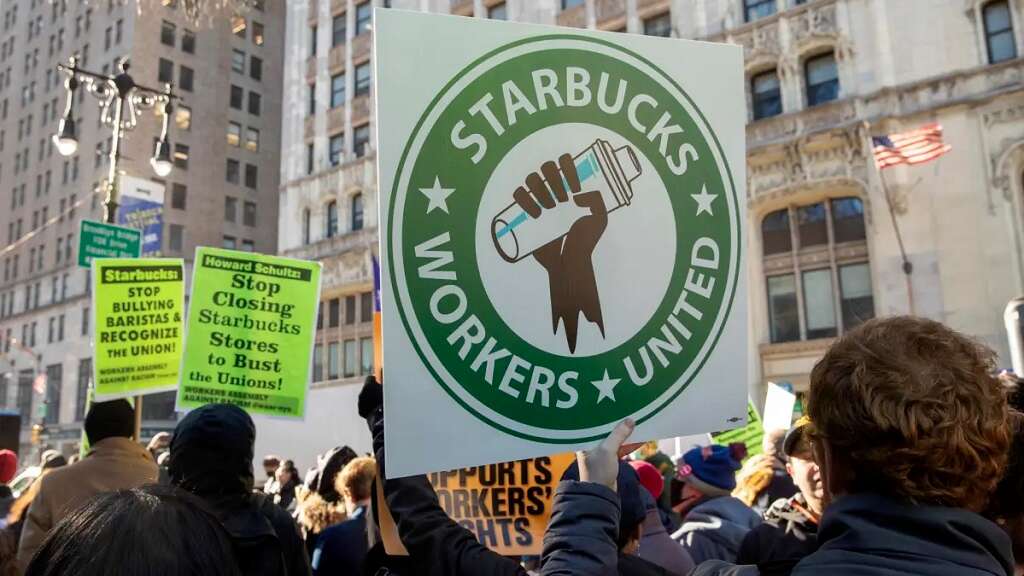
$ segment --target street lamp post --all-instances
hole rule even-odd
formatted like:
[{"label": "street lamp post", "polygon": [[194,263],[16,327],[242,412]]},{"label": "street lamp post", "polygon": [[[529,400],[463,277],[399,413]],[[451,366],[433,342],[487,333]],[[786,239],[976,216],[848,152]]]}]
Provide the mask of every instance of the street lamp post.
[{"label": "street lamp post", "polygon": [[[129,72],[129,61],[125,58],[119,59],[116,66],[117,74],[113,76],[89,71],[79,67],[79,59],[77,55],[70,57],[67,64],[58,64],[58,70],[66,75],[65,87],[67,91],[66,107],[53,141],[62,156],[74,155],[78,148],[78,128],[74,114],[76,91],[81,87],[98,99],[101,107],[101,122],[112,129],[108,174],[102,185],[105,192],[104,205],[104,222],[115,224],[119,200],[118,165],[121,155],[121,141],[125,134],[135,128],[141,111],[159,106],[163,116],[161,135],[156,144],[150,163],[155,173],[161,177],[167,176],[173,169],[168,135],[173,104],[179,97],[174,94],[169,83],[160,90],[137,84]],[[135,396],[135,438],[141,441],[142,396]]]}]

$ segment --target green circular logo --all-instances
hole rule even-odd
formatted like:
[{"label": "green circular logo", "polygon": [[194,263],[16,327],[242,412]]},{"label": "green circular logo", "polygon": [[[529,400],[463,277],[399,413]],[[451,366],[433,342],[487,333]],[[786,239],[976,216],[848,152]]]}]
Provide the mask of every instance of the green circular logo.
[{"label": "green circular logo", "polygon": [[719,142],[698,108],[674,80],[638,54],[595,38],[558,34],[520,40],[488,53],[458,73],[428,106],[403,150],[387,212],[391,293],[418,355],[441,387],[464,408],[493,427],[532,441],[570,443],[600,438],[627,415],[641,422],[659,412],[689,385],[716,344],[734,299],[740,255],[739,201]]}]

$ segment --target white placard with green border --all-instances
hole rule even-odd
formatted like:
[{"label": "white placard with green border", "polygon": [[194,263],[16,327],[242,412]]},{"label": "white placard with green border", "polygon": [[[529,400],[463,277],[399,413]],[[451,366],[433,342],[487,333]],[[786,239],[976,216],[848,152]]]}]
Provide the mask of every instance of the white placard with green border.
[{"label": "white placard with green border", "polygon": [[732,428],[745,423],[748,374],[747,299],[744,262],[745,192],[745,104],[742,48],[735,46],[385,10],[375,11],[375,50],[383,301],[387,469],[394,476],[520,459],[592,446],[626,416],[640,423],[632,439],[639,441]]}]

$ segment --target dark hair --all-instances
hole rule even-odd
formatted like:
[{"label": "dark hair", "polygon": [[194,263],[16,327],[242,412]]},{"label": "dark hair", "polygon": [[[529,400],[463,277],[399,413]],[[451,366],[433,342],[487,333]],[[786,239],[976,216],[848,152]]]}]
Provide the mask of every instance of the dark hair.
[{"label": "dark hair", "polygon": [[848,490],[852,492],[874,492],[923,504],[982,510],[1004,470],[1010,443],[1007,403],[1002,386],[993,374],[994,352],[938,322],[915,317],[895,317],[869,321],[837,340],[812,370],[809,403],[811,441],[825,441],[838,456],[848,461],[851,474]]},{"label": "dark hair", "polygon": [[25,576],[104,576],[114,572],[123,576],[240,576],[229,537],[218,521],[196,497],[167,485],[149,485],[141,488],[104,493],[97,496],[58,523],[46,539],[28,566]]},{"label": "dark hair", "polygon": [[110,401],[93,403],[90,407],[85,419],[84,428],[90,444],[95,444],[109,437],[118,437],[131,438],[134,433],[134,409],[124,398]]}]

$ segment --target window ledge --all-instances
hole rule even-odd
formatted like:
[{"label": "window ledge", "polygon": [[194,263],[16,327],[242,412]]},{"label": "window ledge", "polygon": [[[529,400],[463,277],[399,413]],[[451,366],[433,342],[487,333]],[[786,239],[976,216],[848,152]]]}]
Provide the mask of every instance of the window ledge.
[{"label": "window ledge", "polygon": [[759,351],[762,356],[772,356],[776,357],[793,356],[804,356],[810,353],[821,354],[825,352],[837,338],[835,337],[779,343],[764,343],[759,345]]}]

